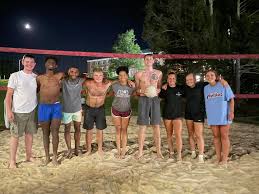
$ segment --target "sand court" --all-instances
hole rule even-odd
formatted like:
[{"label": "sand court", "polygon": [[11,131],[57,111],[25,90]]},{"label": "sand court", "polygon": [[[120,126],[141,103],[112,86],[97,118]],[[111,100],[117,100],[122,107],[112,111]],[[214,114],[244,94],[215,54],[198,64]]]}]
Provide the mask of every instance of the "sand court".
[{"label": "sand court", "polygon": [[[107,117],[108,128],[104,132],[104,149],[105,153],[103,159],[96,154],[97,148],[95,140],[93,146],[93,154],[89,156],[75,157],[68,159],[65,158],[66,150],[66,145],[64,139],[64,125],[60,130],[59,159],[61,163],[58,167],[54,167],[51,163],[47,166],[43,166],[44,156],[44,152],[41,128],[34,137],[33,152],[37,160],[33,163],[25,162],[25,157],[24,138],[20,138],[20,143],[17,155],[18,169],[11,170],[7,169],[9,154],[9,141],[10,135],[8,130],[1,131],[0,142],[0,177],[1,181],[0,188],[0,193],[60,193],[64,194],[69,193],[178,193],[208,193],[212,194],[225,193],[259,193],[259,126],[249,124],[237,123],[233,123],[231,127],[231,141],[232,149],[230,153],[230,161],[227,167],[214,164],[215,157],[212,134],[211,130],[206,127],[204,132],[206,161],[205,164],[199,164],[197,159],[191,159],[189,149],[187,129],[185,123],[183,126],[183,163],[178,163],[168,157],[165,129],[163,125],[161,129],[162,145],[162,152],[165,158],[158,160],[156,158],[155,147],[153,147],[152,129],[148,129],[144,149],[144,155],[140,160],[136,160],[134,155],[138,149],[137,138],[138,127],[136,124],[136,117],[132,117],[128,130],[128,151],[125,159],[116,159],[115,129],[111,121],[111,117]],[[81,146],[85,145],[85,130],[82,128]]]}]

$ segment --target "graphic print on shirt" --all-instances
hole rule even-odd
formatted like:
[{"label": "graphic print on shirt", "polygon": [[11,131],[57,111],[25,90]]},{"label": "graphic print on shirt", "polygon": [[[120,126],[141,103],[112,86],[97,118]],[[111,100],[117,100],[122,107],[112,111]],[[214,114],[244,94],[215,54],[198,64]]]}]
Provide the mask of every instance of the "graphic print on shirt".
[{"label": "graphic print on shirt", "polygon": [[222,91],[221,93],[215,92],[211,92],[213,93],[209,93],[206,98],[209,99],[220,97],[224,96],[223,95]]},{"label": "graphic print on shirt", "polygon": [[117,94],[116,92],[116,97],[119,97],[126,98],[130,97],[129,92],[128,90],[124,90],[118,89]]},{"label": "graphic print on shirt", "polygon": [[178,95],[178,97],[182,95],[183,94],[178,91],[176,94],[177,97]]}]

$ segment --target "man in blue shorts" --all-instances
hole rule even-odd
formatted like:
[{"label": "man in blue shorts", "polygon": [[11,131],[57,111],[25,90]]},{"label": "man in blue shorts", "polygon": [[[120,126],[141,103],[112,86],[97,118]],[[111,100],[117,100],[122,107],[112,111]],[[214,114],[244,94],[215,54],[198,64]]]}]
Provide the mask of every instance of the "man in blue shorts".
[{"label": "man in blue shorts", "polygon": [[45,63],[46,73],[37,77],[37,81],[40,94],[40,97],[38,111],[38,121],[40,122],[43,132],[43,140],[46,158],[46,166],[50,161],[49,149],[50,137],[49,139],[50,133],[52,134],[53,156],[52,161],[55,166],[58,165],[57,156],[58,147],[59,141],[59,129],[62,117],[62,107],[59,101],[60,94],[61,82],[64,76],[64,73],[55,73],[55,69],[57,68],[57,58],[50,56],[45,59]]}]

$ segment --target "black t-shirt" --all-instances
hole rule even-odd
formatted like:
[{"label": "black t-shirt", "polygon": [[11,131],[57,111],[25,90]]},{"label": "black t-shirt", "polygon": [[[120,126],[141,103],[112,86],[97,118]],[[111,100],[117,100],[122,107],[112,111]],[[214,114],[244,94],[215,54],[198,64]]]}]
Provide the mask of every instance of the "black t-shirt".
[{"label": "black t-shirt", "polygon": [[164,105],[163,114],[162,115],[164,119],[174,119],[178,118],[183,117],[182,107],[183,105],[184,87],[179,85],[174,86],[176,87],[170,87],[168,84],[167,89],[168,90],[164,90],[162,89],[159,95],[159,97],[164,99],[165,101]]},{"label": "black t-shirt", "polygon": [[209,83],[205,82],[198,82],[194,85],[196,86],[192,88],[188,86],[185,87],[186,106],[185,111],[187,113],[191,113],[195,114],[200,112],[203,113],[205,112],[204,92],[204,87]]}]

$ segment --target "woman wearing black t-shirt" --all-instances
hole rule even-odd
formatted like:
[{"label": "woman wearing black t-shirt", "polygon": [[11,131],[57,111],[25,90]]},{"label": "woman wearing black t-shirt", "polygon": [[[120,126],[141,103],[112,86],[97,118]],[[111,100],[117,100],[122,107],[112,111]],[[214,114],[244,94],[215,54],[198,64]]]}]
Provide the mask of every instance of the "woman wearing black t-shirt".
[{"label": "woman wearing black t-shirt", "polygon": [[182,120],[183,116],[182,109],[182,96],[184,95],[184,91],[182,86],[176,85],[176,74],[172,72],[170,72],[167,77],[167,86],[166,90],[162,89],[159,95],[159,96],[165,100],[163,112],[162,117],[163,115],[164,124],[166,129],[167,135],[167,139],[169,151],[169,157],[172,158],[174,153],[173,144],[173,135],[174,133],[176,138],[177,160],[180,161],[182,160],[181,152],[182,150]]}]

